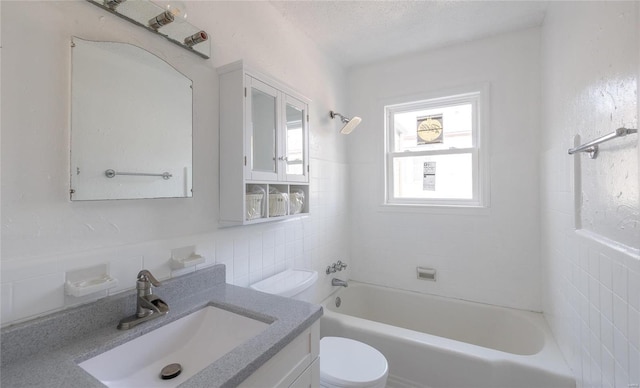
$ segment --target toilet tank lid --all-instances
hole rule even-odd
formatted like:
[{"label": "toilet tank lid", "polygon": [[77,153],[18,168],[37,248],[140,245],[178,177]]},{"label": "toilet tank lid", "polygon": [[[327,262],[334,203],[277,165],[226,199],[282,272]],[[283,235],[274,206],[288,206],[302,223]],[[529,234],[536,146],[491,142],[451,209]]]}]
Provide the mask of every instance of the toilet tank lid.
[{"label": "toilet tank lid", "polygon": [[316,281],[318,276],[317,271],[306,270],[302,269],[289,269],[265,279],[250,286],[252,289],[263,292],[287,297],[291,297],[300,293],[313,285]]}]

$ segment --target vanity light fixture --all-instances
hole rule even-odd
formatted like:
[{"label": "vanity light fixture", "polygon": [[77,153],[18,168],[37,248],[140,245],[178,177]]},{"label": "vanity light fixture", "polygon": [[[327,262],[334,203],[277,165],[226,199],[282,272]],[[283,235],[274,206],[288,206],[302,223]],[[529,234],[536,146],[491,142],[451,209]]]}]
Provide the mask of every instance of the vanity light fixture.
[{"label": "vanity light fixture", "polygon": [[[130,0],[85,0],[114,15],[120,17],[151,32],[158,34],[170,42],[190,51],[195,54],[206,59],[210,58],[211,49],[209,44],[200,44],[208,41],[208,34],[187,21],[187,8],[184,2],[177,0]],[[161,27],[171,24],[178,24],[182,25],[163,29]],[[157,15],[149,20],[149,15]]]},{"label": "vanity light fixture", "polygon": [[343,124],[345,124],[343,128],[340,131],[341,134],[349,134],[359,125],[362,120],[360,117],[356,116],[349,118],[339,113],[330,110],[330,116],[332,119],[339,115]]}]

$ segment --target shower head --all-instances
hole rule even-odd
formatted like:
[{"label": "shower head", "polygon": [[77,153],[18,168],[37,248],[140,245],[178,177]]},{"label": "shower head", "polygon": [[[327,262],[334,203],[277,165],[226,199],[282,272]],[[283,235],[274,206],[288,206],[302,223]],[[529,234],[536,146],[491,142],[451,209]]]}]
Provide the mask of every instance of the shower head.
[{"label": "shower head", "polygon": [[341,122],[345,124],[343,128],[339,131],[343,134],[348,134],[352,132],[360,123],[362,121],[361,118],[356,116],[352,118],[348,118],[339,113],[332,111],[330,111],[330,116],[332,119],[338,116],[341,118]]},{"label": "shower head", "polygon": [[356,116],[347,121],[346,125],[342,128],[340,132],[343,134],[348,134],[352,132],[360,123],[361,122],[361,118]]}]

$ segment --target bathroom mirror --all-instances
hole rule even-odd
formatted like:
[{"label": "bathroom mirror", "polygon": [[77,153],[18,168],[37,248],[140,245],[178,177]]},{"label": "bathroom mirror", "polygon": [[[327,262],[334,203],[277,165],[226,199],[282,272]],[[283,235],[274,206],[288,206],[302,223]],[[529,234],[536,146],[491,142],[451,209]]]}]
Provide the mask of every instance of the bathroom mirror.
[{"label": "bathroom mirror", "polygon": [[251,114],[252,142],[251,147],[253,155],[253,159],[252,171],[276,172],[276,137],[277,119],[276,115],[277,103],[277,91],[273,88],[256,80],[252,80],[251,95]]},{"label": "bathroom mirror", "polygon": [[285,150],[286,154],[286,174],[291,175],[304,175],[304,112],[303,103],[288,97],[288,99],[294,101],[287,101],[285,110],[286,118],[286,136],[285,140],[286,144]]},{"label": "bathroom mirror", "polygon": [[94,200],[187,197],[192,197],[192,81],[161,59],[141,48],[125,43],[87,41],[74,37],[72,47],[71,108],[71,200]]}]

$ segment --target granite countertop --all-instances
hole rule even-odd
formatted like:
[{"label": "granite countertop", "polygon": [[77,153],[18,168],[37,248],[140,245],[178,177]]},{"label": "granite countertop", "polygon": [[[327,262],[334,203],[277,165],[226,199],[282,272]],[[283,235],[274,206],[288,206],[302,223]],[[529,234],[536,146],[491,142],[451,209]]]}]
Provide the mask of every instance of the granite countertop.
[{"label": "granite countertop", "polygon": [[0,384],[4,387],[103,387],[101,383],[77,365],[77,364],[207,306],[211,305],[266,322],[272,322],[263,332],[237,347],[183,383],[179,387],[233,387],[239,384],[301,333],[322,316],[322,306],[262,293],[249,289],[226,284],[224,277],[225,270],[222,264],[186,275],[165,281],[162,287],[153,289],[171,307],[167,315],[147,322],[125,331],[115,329],[119,320],[135,312],[135,295],[133,291],[104,298],[88,304],[66,310],[2,329],[1,336],[2,365],[0,371]]}]

